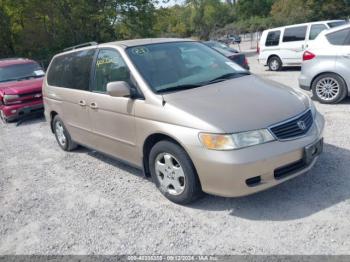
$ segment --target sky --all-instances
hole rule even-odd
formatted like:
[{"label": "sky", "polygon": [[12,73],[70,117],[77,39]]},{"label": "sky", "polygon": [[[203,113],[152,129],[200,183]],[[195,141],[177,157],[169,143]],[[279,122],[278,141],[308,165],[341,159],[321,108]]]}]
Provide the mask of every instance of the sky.
[{"label": "sky", "polygon": [[159,4],[159,6],[168,7],[168,6],[172,6],[176,4],[181,4],[185,2],[185,0],[171,0],[166,4]]}]

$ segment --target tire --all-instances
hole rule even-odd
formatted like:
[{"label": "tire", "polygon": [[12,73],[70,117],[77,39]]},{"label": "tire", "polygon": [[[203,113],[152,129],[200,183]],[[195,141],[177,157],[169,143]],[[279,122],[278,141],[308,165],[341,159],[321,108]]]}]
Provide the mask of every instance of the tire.
[{"label": "tire", "polygon": [[170,141],[160,141],[152,147],[149,157],[149,165],[152,179],[156,186],[166,198],[175,203],[183,205],[193,202],[202,196],[201,186],[193,164],[188,155],[182,147]]},{"label": "tire", "polygon": [[272,71],[280,71],[282,68],[282,62],[280,58],[276,56],[272,56],[274,57],[269,58],[268,62],[268,66],[271,72]]},{"label": "tire", "polygon": [[2,110],[0,110],[0,118],[4,123],[8,123],[8,120],[6,119],[4,114]]},{"label": "tire", "polygon": [[320,102],[326,104],[333,104],[341,102],[347,95],[347,86],[343,78],[338,75],[334,73],[327,73],[319,76],[313,81],[312,86],[312,90],[314,98]]},{"label": "tire", "polygon": [[58,143],[61,148],[65,151],[71,151],[77,148],[78,145],[74,142],[73,142],[69,133],[60,117],[57,114],[54,118],[52,123],[55,136]]}]

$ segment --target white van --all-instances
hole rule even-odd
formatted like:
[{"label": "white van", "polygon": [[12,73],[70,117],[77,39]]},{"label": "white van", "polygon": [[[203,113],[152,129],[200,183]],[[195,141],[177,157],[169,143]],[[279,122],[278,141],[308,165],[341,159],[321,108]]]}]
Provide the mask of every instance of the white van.
[{"label": "white van", "polygon": [[323,21],[308,23],[287,26],[266,30],[262,34],[258,48],[259,56],[259,63],[269,67],[270,71],[279,71],[284,66],[301,66],[303,53],[310,43],[312,41],[324,30],[348,23],[344,20],[330,20],[328,21]]}]

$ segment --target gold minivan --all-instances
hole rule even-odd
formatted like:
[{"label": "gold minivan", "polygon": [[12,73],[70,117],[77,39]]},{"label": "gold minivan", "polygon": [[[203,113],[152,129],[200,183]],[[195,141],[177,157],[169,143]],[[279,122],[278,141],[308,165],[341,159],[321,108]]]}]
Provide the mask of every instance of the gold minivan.
[{"label": "gold minivan", "polygon": [[43,86],[45,114],[60,147],[68,152],[78,145],[89,147],[143,169],[145,176],[151,176],[158,189],[171,201],[182,204],[188,203],[199,197],[203,191],[212,194],[229,197],[243,196],[264,190],[304,173],[313,167],[323,148],[324,118],[319,114],[309,97],[299,91],[265,80],[253,75],[214,50],[197,41],[178,39],[141,39],[99,44],[90,44],[74,47],[54,57],[48,69]]}]

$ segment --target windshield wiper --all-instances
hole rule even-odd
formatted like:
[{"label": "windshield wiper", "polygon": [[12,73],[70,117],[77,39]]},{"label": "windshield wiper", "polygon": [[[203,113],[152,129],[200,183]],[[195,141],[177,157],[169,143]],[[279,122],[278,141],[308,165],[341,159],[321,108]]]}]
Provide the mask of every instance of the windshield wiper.
[{"label": "windshield wiper", "polygon": [[234,78],[246,75],[250,75],[251,74],[247,71],[245,72],[241,71],[243,72],[230,73],[222,75],[211,80],[206,83],[207,84],[211,84],[224,81]]},{"label": "windshield wiper", "polygon": [[191,89],[203,86],[203,84],[186,84],[182,85],[174,86],[166,88],[159,90],[155,91],[158,93],[169,92],[175,91],[179,91],[184,90]]}]

